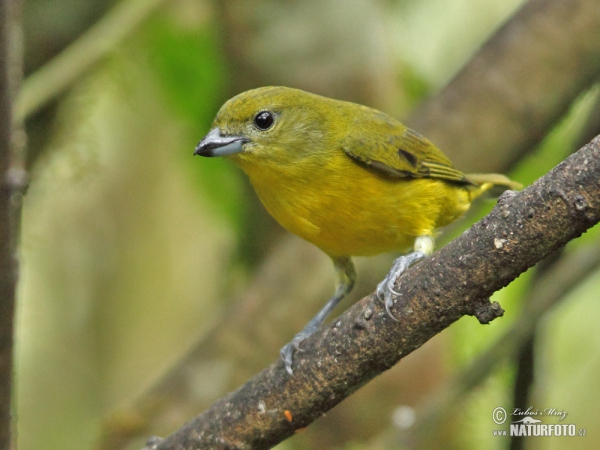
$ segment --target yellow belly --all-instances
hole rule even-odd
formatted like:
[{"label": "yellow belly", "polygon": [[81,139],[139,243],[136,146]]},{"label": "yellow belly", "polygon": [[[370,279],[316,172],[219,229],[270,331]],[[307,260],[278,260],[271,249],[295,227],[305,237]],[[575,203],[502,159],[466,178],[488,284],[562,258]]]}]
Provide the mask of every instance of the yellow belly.
[{"label": "yellow belly", "polygon": [[237,163],[245,170],[261,200],[271,215],[285,228],[317,246],[331,256],[366,256],[392,251],[405,251],[411,248],[417,236],[433,234],[435,229],[448,224],[465,212],[469,206],[469,193],[464,187],[434,179],[401,179],[382,177],[357,164],[344,155],[338,158],[330,158],[327,166],[318,165],[323,159],[302,161],[288,167]]}]

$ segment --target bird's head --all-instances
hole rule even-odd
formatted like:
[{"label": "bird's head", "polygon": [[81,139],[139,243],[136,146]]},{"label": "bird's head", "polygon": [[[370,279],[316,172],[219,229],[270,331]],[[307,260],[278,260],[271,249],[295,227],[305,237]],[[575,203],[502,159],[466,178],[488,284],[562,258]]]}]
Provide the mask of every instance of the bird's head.
[{"label": "bird's head", "polygon": [[204,156],[229,156],[238,163],[264,161],[279,164],[288,164],[296,162],[323,147],[326,136],[325,131],[330,120],[327,110],[330,105],[331,100],[299,90],[285,87],[264,87],[245,92],[234,97],[223,105],[217,115],[212,128],[196,147],[194,154]]}]

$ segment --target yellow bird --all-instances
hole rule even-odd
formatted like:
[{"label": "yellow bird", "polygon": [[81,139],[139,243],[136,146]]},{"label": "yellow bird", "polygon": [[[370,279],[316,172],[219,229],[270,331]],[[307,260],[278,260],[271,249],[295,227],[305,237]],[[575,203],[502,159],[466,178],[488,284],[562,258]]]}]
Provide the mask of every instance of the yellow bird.
[{"label": "yellow bird", "polygon": [[204,156],[225,156],[243,169],[268,212],[285,228],[317,246],[333,259],[338,280],[336,292],[327,303],[294,339],[280,350],[287,371],[292,374],[293,353],[300,343],[319,328],[333,309],[355,284],[356,271],[350,256],[368,256],[390,251],[413,252],[397,259],[390,272],[377,288],[377,295],[382,298],[390,315],[394,282],[404,270],[433,252],[435,230],[452,222],[465,212],[476,197],[494,185],[516,188],[518,184],[499,174],[465,175],[455,168],[448,158],[430,141],[393,118],[377,110],[353,103],[331,99],[288,87],[264,87],[242,93],[226,102],[217,114],[212,130],[197,144],[194,154]]}]

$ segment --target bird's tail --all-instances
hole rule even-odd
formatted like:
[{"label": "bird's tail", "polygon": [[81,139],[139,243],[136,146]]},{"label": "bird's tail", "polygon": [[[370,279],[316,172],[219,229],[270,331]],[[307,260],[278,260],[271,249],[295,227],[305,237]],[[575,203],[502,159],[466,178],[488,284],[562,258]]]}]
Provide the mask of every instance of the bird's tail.
[{"label": "bird's tail", "polygon": [[489,191],[495,196],[499,196],[503,192],[509,189],[514,190],[518,190],[522,188],[522,184],[511,180],[503,174],[467,174],[466,176],[468,180],[472,182],[475,186],[471,191],[471,201],[478,197],[484,192]]}]

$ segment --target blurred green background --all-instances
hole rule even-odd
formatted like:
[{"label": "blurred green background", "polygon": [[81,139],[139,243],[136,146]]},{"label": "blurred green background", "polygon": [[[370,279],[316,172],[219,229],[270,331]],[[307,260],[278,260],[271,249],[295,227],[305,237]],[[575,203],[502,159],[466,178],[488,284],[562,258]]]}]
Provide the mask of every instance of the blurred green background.
[{"label": "blurred green background", "polygon": [[[254,86],[281,84],[367,104],[404,119],[426,98],[442,88],[488,37],[522,4],[514,0],[386,0],[230,1],[175,0],[162,2],[139,27],[55,101],[27,118],[31,180],[23,211],[17,345],[16,412],[19,449],[139,449],[149,435],[166,435],[279,356],[278,351],[317,310],[333,290],[333,273],[327,256],[282,230],[262,209],[242,173],[224,160],[192,158],[194,146],[207,131],[220,105],[231,96]],[[509,448],[510,438],[493,436],[492,412],[496,406],[511,407],[516,364],[511,358],[442,415],[428,430],[430,443],[406,442],[390,445],[418,405],[435,399],[435,393],[516,321],[533,277],[528,273],[494,296],[506,310],[505,317],[483,328],[472,318],[464,318],[305,430],[277,447],[281,449],[488,448]],[[596,448],[598,442],[600,342],[595,323],[599,313],[600,272],[596,271],[540,322],[536,336],[534,381],[529,400],[534,407],[567,410],[566,422],[587,429],[587,438],[539,438],[526,440],[527,449]],[[24,4],[25,75],[35,71],[105,15],[115,1],[26,0]],[[597,89],[575,100],[569,113],[510,174],[526,186],[567,157],[596,101]],[[359,262],[359,286],[347,304],[372,290],[392,259],[389,255]],[[473,215],[443,236],[442,243],[492,207],[494,201],[483,201]],[[570,253],[599,239],[595,229],[568,247]]]}]

